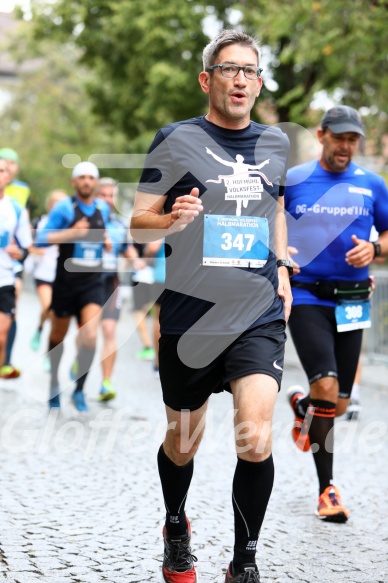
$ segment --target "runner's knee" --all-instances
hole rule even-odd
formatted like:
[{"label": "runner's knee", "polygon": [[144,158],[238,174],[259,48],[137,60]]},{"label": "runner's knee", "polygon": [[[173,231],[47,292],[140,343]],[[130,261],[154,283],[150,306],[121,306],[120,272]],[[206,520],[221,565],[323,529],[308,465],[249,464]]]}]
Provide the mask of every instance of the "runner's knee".
[{"label": "runner's knee", "polygon": [[271,452],[272,446],[272,437],[271,422],[269,421],[256,424],[252,423],[246,424],[238,424],[235,429],[236,449],[238,457],[251,462],[261,462],[268,458]]},{"label": "runner's knee", "polygon": [[188,443],[186,439],[183,438],[181,434],[171,434],[167,433],[163,446],[166,454],[175,464],[179,466],[187,464],[194,456],[198,449],[199,443],[196,442]]},{"label": "runner's knee", "polygon": [[316,399],[320,399],[333,402],[336,402],[338,397],[338,381],[336,377],[331,377],[326,376],[318,380],[311,384],[310,393],[312,398]]}]

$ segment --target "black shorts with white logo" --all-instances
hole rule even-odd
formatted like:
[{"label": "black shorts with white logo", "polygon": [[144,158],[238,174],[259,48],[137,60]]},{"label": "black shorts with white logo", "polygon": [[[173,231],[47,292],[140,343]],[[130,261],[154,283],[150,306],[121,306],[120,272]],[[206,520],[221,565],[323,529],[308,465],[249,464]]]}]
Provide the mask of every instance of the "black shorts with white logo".
[{"label": "black shorts with white logo", "polygon": [[102,306],[104,302],[104,294],[102,278],[95,279],[90,283],[85,281],[80,285],[65,283],[61,280],[55,280],[53,286],[53,290],[51,308],[57,317],[79,316],[80,311],[87,305],[92,304],[96,304]]},{"label": "black shorts with white logo", "polygon": [[15,313],[15,287],[12,285],[0,287],[0,311],[8,316],[13,317]]},{"label": "black shorts with white logo", "polygon": [[[174,410],[179,411],[183,409],[193,411],[200,408],[212,394],[225,390],[230,391],[230,381],[249,375],[258,373],[269,375],[275,379],[280,389],[283,371],[284,353],[286,337],[284,321],[278,320],[249,330],[227,344],[227,340],[223,336],[222,341],[226,346],[210,363],[203,366],[199,366],[207,350],[214,352],[220,344],[220,339],[216,337],[170,335],[162,334],[159,343],[159,369],[164,403]],[[185,338],[184,350],[179,344],[180,338]]]}]

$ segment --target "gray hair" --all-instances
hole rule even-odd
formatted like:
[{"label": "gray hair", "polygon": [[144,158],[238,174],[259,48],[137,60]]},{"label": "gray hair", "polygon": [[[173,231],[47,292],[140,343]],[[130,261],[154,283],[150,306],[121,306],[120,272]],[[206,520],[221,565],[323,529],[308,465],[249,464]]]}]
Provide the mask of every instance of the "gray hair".
[{"label": "gray hair", "polygon": [[97,190],[102,186],[112,186],[116,187],[117,185],[117,184],[116,180],[110,177],[104,177],[100,179],[97,185]]},{"label": "gray hair", "polygon": [[224,30],[216,37],[204,48],[202,57],[203,59],[203,66],[204,70],[213,65],[219,54],[224,47],[234,44],[238,44],[251,49],[256,53],[257,57],[258,65],[260,64],[260,50],[258,41],[253,37],[244,32],[231,29]]}]

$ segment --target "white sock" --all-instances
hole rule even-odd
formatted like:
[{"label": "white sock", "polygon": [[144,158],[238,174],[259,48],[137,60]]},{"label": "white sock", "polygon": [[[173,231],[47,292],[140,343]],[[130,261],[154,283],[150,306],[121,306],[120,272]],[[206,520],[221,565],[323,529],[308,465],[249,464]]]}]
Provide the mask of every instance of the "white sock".
[{"label": "white sock", "polygon": [[351,395],[351,400],[354,401],[360,401],[360,385],[358,384],[353,384]]}]

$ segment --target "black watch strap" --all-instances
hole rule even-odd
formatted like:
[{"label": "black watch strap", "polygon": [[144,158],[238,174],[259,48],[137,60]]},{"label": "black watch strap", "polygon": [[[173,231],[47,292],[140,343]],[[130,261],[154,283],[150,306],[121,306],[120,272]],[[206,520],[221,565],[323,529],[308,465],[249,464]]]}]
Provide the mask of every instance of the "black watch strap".
[{"label": "black watch strap", "polygon": [[378,242],[374,241],[372,241],[372,243],[374,247],[374,254],[373,258],[380,257],[381,255],[381,246]]},{"label": "black watch strap", "polygon": [[289,277],[292,277],[293,275],[293,266],[291,261],[286,259],[278,259],[276,263],[277,267],[286,267],[288,271]]}]

